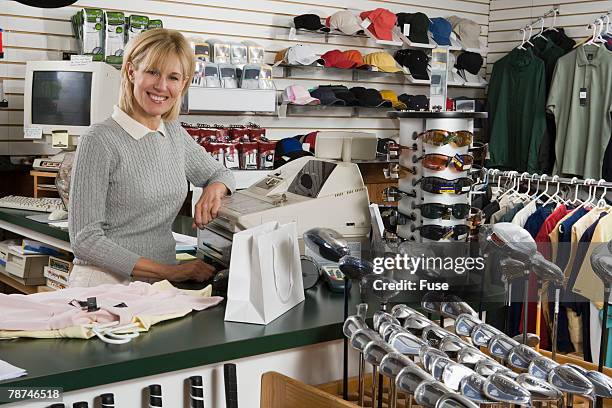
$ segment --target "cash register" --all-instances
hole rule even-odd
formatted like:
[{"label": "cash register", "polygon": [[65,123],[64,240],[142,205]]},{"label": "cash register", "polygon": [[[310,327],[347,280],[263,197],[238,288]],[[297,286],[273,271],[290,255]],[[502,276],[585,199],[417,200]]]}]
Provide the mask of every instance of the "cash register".
[{"label": "cash register", "polygon": [[[299,238],[307,230],[314,227],[332,227],[350,241],[365,244],[371,227],[368,195],[358,166],[354,163],[319,159],[312,157],[301,157],[282,166],[248,188],[236,192],[231,196],[225,198],[217,217],[202,230],[198,230],[198,249],[205,255],[224,265],[229,265],[229,259],[233,234],[269,221],[277,221],[281,223],[296,222]],[[300,241],[300,250],[304,255],[304,246]]]}]

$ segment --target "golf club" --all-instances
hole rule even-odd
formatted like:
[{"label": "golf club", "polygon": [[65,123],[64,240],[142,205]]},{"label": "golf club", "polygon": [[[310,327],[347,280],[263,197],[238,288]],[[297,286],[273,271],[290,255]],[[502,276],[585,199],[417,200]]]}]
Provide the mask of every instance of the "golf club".
[{"label": "golf club", "polygon": [[583,375],[575,369],[566,365],[560,365],[553,368],[550,372],[548,378],[548,382],[559,390],[568,394],[566,406],[570,408],[573,406],[573,395],[576,394],[592,399],[594,388],[592,383]]},{"label": "golf club", "polygon": [[470,337],[473,330],[477,325],[482,323],[481,320],[469,314],[464,313],[458,316],[455,321],[455,333],[461,336]]},{"label": "golf club", "polygon": [[365,361],[371,364],[373,368],[372,375],[372,407],[378,406],[380,408],[382,407],[382,389],[383,387],[382,374],[378,374],[378,368],[383,358],[388,354],[396,351],[394,349],[382,340],[373,340],[365,346],[363,352]]},{"label": "golf club", "polygon": [[512,404],[525,405],[530,405],[531,395],[528,390],[527,390],[505,374],[497,372],[486,378],[483,388],[484,394],[489,398],[495,401]]},{"label": "golf club", "polygon": [[409,365],[415,365],[409,358],[398,352],[392,352],[384,356],[380,364],[380,373],[389,378],[390,380],[389,405],[390,408],[395,408],[397,403],[397,391],[395,383],[395,380],[400,371],[405,367]]},{"label": "golf club", "polygon": [[363,351],[366,345],[372,341],[380,338],[380,335],[372,329],[367,328],[357,330],[350,339],[351,346],[359,352],[359,363],[358,394],[358,403],[362,408],[364,405],[364,396],[365,388],[364,390],[365,362]]},{"label": "golf club", "polygon": [[435,408],[478,408],[477,404],[465,397],[461,395],[453,393],[449,393],[443,395],[437,402]]}]

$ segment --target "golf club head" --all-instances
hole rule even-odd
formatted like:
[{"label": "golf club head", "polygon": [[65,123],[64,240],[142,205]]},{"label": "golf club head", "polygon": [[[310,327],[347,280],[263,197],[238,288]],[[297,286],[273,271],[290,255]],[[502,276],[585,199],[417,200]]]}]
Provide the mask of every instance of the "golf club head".
[{"label": "golf club head", "polygon": [[597,397],[608,398],[612,398],[612,379],[608,376],[604,374],[593,370],[587,371],[586,378],[593,384],[594,388],[594,393]]},{"label": "golf club head", "polygon": [[491,339],[488,346],[489,351],[493,356],[504,359],[507,359],[509,354],[512,349],[520,344],[519,342],[509,337],[503,333],[493,336]]},{"label": "golf club head", "polygon": [[[531,333],[527,333],[527,344],[525,344],[529,347],[536,347],[540,342],[540,338],[537,334]],[[521,344],[523,343],[523,334],[519,334],[513,337],[514,338],[512,339]]]},{"label": "golf club head", "polygon": [[512,379],[505,375],[500,373],[496,373],[486,378],[483,388],[485,395],[492,400],[499,402],[530,406],[531,404],[531,395],[528,390],[527,390]]},{"label": "golf club head", "polygon": [[557,401],[563,398],[563,393],[558,389],[544,380],[538,378],[526,373],[522,373],[516,378],[516,382],[530,392],[532,401]]},{"label": "golf club head", "polygon": [[451,336],[447,336],[443,338],[439,346],[439,349],[444,352],[452,359],[456,360],[460,351],[467,348],[471,346],[466,343],[458,337],[453,335]]},{"label": "golf club head", "polygon": [[481,347],[482,346],[488,346],[489,343],[493,336],[503,333],[501,331],[490,325],[486,323],[481,323],[476,326],[473,330],[471,334],[472,341],[474,345]]},{"label": "golf club head", "polygon": [[397,318],[401,322],[399,323],[403,325],[406,319],[410,316],[416,314],[423,316],[423,314],[411,308],[404,304],[397,304],[392,307],[391,311],[391,315]]},{"label": "golf club head", "polygon": [[379,329],[383,322],[387,322],[392,323],[399,324],[399,321],[394,317],[388,313],[383,311],[376,311],[373,317],[373,326],[374,330],[379,331]]},{"label": "golf club head", "polygon": [[484,385],[486,378],[476,373],[472,373],[461,380],[459,391],[462,395],[475,402],[479,404],[489,404],[493,402],[492,400],[487,397],[484,393]]},{"label": "golf club head", "polygon": [[[400,292],[397,288],[399,287],[398,283],[395,279],[382,275],[374,274],[365,275],[360,281],[361,292],[365,294],[366,299],[376,298],[381,304],[385,304]],[[375,288],[375,282],[379,281],[378,289]]]},{"label": "golf club head", "polygon": [[451,336],[455,337],[455,335],[451,333],[437,325],[431,324],[424,328],[421,335],[422,339],[428,343],[431,347],[439,348],[442,341],[445,337]]},{"label": "golf club head", "polygon": [[524,276],[525,270],[525,265],[524,263],[514,259],[506,256],[500,260],[500,269],[502,272],[502,279],[508,282],[520,277]]},{"label": "golf club head", "polygon": [[476,317],[475,317],[470,314],[465,314],[465,313],[458,316],[455,321],[455,333],[461,336],[470,337],[473,330],[477,325],[482,323],[482,321]]},{"label": "golf club head", "polygon": [[407,357],[400,353],[396,352],[392,352],[385,355],[381,361],[379,369],[380,373],[392,379],[396,379],[395,378],[403,368],[409,365],[414,365],[414,363]]},{"label": "golf club head", "polygon": [[474,371],[478,374],[486,378],[487,378],[496,373],[504,373],[509,370],[505,367],[494,360],[490,359],[491,358],[487,358],[479,361],[475,364]]},{"label": "golf club head", "polygon": [[560,364],[551,359],[543,356],[535,358],[531,361],[529,365],[527,370],[528,374],[540,379],[547,381],[550,373],[555,366],[556,368]]},{"label": "golf club head", "polygon": [[462,301],[458,302],[454,301],[445,301],[440,304],[440,313],[445,317],[456,319],[462,314],[468,314],[476,318],[479,316],[467,303]]},{"label": "golf club head", "polygon": [[359,316],[365,321],[367,317],[368,305],[367,303],[358,303],[360,304],[356,305],[356,315]]},{"label": "golf club head", "polygon": [[435,408],[478,408],[479,406],[475,403],[467,398],[461,395],[453,393],[449,393],[443,395],[437,402]]},{"label": "golf club head", "polygon": [[564,273],[559,266],[552,262],[545,259],[542,255],[538,253],[533,257],[531,265],[531,270],[535,273],[539,280],[545,282],[549,282],[553,284],[557,287],[560,287],[564,285],[565,277]]},{"label": "golf club head", "polygon": [[430,373],[437,381],[442,381],[442,377],[444,370],[449,363],[455,363],[447,357],[437,356],[439,357],[434,357],[430,366]]},{"label": "golf club head", "polygon": [[418,355],[421,347],[427,344],[418,337],[410,333],[406,332],[395,332],[389,339],[389,344],[401,354],[411,356]]},{"label": "golf club head", "polygon": [[506,222],[503,222],[492,225],[492,233],[489,238],[497,247],[500,252],[512,258],[528,264],[537,252],[537,247],[534,238],[524,229],[518,225]]},{"label": "golf club head", "polygon": [[358,258],[353,256],[348,255],[341,258],[339,262],[338,267],[343,274],[351,279],[360,279],[367,275],[374,273],[374,265],[370,262],[366,260]]},{"label": "golf club head", "polygon": [[607,244],[601,244],[595,248],[590,257],[590,262],[594,272],[603,282],[604,288],[608,289],[612,281],[612,255],[609,249]]},{"label": "golf club head", "polygon": [[417,404],[425,408],[435,408],[437,402],[446,394],[452,392],[451,390],[439,381],[433,380],[435,381],[425,381],[420,384],[415,391],[414,396]]},{"label": "golf club head", "polygon": [[570,366],[564,365],[558,365],[551,370],[548,377],[548,382],[563,392],[585,396],[592,398],[594,389],[593,385],[589,380],[589,379]]},{"label": "golf club head", "polygon": [[340,233],[332,229],[326,228],[313,228],[303,233],[303,239],[306,246],[316,254],[327,260],[334,262],[339,262],[341,258],[350,254],[350,250],[347,242]]},{"label": "golf club head", "polygon": [[423,345],[420,349],[418,354],[422,366],[427,372],[431,372],[432,369],[432,365],[436,358],[440,357],[444,357],[448,358],[447,354],[440,350],[429,346],[430,345]]},{"label": "golf club head", "polygon": [[459,390],[461,381],[466,377],[474,373],[474,371],[467,367],[461,364],[453,362],[446,365],[442,374],[442,378],[441,380],[446,386],[452,390],[457,391]]},{"label": "golf club head", "polygon": [[363,350],[363,353],[365,361],[375,366],[379,366],[383,358],[388,354],[395,351],[394,349],[382,340],[373,340],[367,344]]},{"label": "golf club head", "polygon": [[532,348],[523,344],[519,344],[519,345],[513,348],[508,355],[507,359],[509,364],[513,367],[518,368],[523,370],[527,370],[531,361],[541,356],[539,353]]},{"label": "golf club head", "polygon": [[421,307],[427,311],[433,313],[440,313],[440,305],[444,300],[444,296],[442,292],[438,292],[432,291],[427,293],[423,295],[421,302]]},{"label": "golf club head", "polygon": [[473,369],[476,367],[477,363],[483,360],[488,360],[493,361],[486,355],[476,348],[468,345],[459,351],[457,355],[457,361],[461,364]]},{"label": "golf club head", "polygon": [[583,367],[576,364],[571,363],[567,363],[563,365],[565,365],[572,368],[578,372],[579,373],[586,377],[589,370],[588,370]]},{"label": "golf club head", "polygon": [[396,333],[401,332],[406,332],[406,331],[403,327],[398,324],[386,322],[381,326],[382,329],[383,325],[387,325],[386,326],[382,331],[382,335],[383,339],[385,342],[389,342],[391,336]]},{"label": "golf club head", "polygon": [[369,328],[360,329],[355,332],[350,339],[350,343],[352,347],[360,352],[363,352],[363,350],[367,344],[374,340],[381,340],[380,335],[375,331]]},{"label": "golf club head", "polygon": [[350,339],[355,332],[360,329],[363,329],[368,327],[364,320],[359,316],[353,315],[348,317],[345,321],[343,325],[343,330],[344,336]]},{"label": "golf club head", "polygon": [[433,381],[434,379],[431,375],[418,366],[416,365],[406,365],[398,374],[395,381],[397,389],[401,392],[413,395],[420,384],[426,381]]},{"label": "golf club head", "polygon": [[422,335],[423,329],[428,326],[434,324],[432,321],[425,317],[420,315],[412,315],[405,320],[404,324],[404,328],[406,329],[415,335],[419,336]]}]

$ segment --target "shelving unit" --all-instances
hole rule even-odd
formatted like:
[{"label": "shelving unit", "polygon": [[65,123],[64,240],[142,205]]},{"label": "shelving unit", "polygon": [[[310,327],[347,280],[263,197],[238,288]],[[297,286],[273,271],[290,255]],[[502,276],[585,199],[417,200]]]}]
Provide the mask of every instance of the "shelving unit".
[{"label": "shelving unit", "polygon": [[[56,187],[51,187],[48,185],[54,185],[54,181],[58,173],[52,172],[47,172],[35,170],[31,170],[30,174],[34,179],[34,184],[33,197],[37,198],[40,197],[58,196],[57,189]],[[40,182],[42,178],[45,182]],[[38,192],[48,192],[41,194]],[[48,182],[52,179],[51,183]],[[55,194],[48,194],[53,193]]]},{"label": "shelving unit", "polygon": [[182,112],[187,113],[224,112],[276,112],[276,90],[249,89],[235,88],[207,88],[206,87],[190,87],[183,101]]}]

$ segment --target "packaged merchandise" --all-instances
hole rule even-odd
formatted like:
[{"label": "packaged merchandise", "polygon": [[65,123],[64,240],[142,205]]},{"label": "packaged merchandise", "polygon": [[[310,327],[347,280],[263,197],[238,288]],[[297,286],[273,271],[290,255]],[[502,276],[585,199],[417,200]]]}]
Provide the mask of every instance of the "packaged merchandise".
[{"label": "packaged merchandise", "polygon": [[229,142],[224,144],[224,162],[225,166],[229,169],[238,169],[240,166],[239,160],[238,143]]},{"label": "packaged merchandise", "polygon": [[258,142],[259,164],[258,168],[262,170],[273,169],[274,167],[274,155],[276,142],[263,138],[261,138]]},{"label": "packaged merchandise", "polygon": [[248,62],[248,49],[246,45],[239,43],[230,43],[230,60],[231,64],[238,65],[242,66]]},{"label": "packaged merchandise", "polygon": [[106,23],[104,47],[104,51],[105,61],[110,64],[122,64],[125,45],[125,16],[123,12],[116,12],[104,11],[104,18]]},{"label": "packaged merchandise", "polygon": [[229,64],[231,61],[231,47],[229,43],[223,42],[217,39],[209,39],[206,41],[209,45],[210,43],[211,60],[216,63],[223,64]]},{"label": "packaged merchandise", "polygon": [[236,71],[236,66],[229,64],[219,64],[219,68],[221,83],[222,87],[227,88],[238,88],[238,77]]},{"label": "packaged merchandise", "polygon": [[147,30],[149,25],[149,19],[147,16],[137,15],[130,15],[127,20],[127,41],[130,41],[141,33]]},{"label": "packaged merchandise", "polygon": [[255,140],[254,142],[243,142],[238,144],[238,148],[240,164],[240,170],[256,170],[258,167],[258,144]]},{"label": "packaged merchandise", "polygon": [[247,48],[247,58],[249,64],[260,64],[264,63],[265,51],[264,47],[252,41],[247,41],[242,42]]},{"label": "packaged merchandise", "polygon": [[104,39],[105,35],[104,28],[104,14],[103,9],[85,8],[81,10],[80,21],[80,29],[82,44],[81,54],[86,55],[92,55],[94,61],[102,61],[104,58]]},{"label": "packaged merchandise", "polygon": [[158,19],[154,19],[156,20],[149,20],[148,26],[147,29],[148,30],[159,28],[163,28],[163,24],[162,20]]}]

